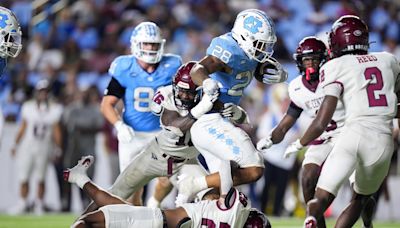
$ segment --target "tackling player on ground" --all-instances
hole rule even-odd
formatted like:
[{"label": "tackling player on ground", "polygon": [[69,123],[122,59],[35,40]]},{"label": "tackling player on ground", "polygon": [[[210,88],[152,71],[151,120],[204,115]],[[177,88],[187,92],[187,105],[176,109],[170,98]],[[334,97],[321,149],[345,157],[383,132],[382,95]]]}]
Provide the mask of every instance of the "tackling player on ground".
[{"label": "tackling player on ground", "polygon": [[105,227],[109,228],[128,227],[164,228],[189,227],[199,227],[203,226],[212,227],[235,227],[258,228],[267,228],[271,227],[268,220],[265,215],[256,209],[251,207],[251,203],[244,194],[233,188],[229,192],[228,196],[231,203],[226,210],[222,210],[217,200],[219,195],[210,190],[203,198],[208,198],[208,200],[203,200],[196,203],[189,203],[174,209],[168,209],[162,210],[158,208],[152,208],[136,206],[131,206],[125,201],[101,189],[92,182],[86,174],[86,171],[93,162],[94,158],[91,156],[86,156],[81,159],[76,166],[64,172],[64,177],[66,181],[77,184],[81,188],[101,207],[97,210],[82,216],[74,223],[72,227]]}]

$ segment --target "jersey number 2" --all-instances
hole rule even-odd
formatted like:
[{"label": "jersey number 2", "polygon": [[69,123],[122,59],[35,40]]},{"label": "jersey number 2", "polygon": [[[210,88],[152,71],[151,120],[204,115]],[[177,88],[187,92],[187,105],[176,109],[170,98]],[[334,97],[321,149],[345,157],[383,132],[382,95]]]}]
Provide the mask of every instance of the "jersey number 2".
[{"label": "jersey number 2", "polygon": [[371,67],[365,69],[364,74],[366,80],[372,80],[376,79],[374,83],[369,83],[366,88],[368,97],[369,106],[372,107],[387,106],[387,100],[385,95],[383,94],[378,94],[377,93],[378,97],[375,96],[375,91],[379,91],[382,90],[383,86],[383,80],[381,71],[376,67]]}]

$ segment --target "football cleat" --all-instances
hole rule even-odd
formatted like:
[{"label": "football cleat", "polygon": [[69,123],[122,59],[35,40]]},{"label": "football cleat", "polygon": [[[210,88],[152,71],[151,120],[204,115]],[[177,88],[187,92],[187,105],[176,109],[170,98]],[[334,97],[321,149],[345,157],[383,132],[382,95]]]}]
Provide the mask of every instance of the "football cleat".
[{"label": "football cleat", "polygon": [[310,216],[306,218],[304,224],[304,228],[317,228],[317,221],[314,217]]},{"label": "football cleat", "polygon": [[84,156],[79,160],[77,165],[72,168],[70,168],[66,170],[64,170],[63,175],[64,180],[69,182],[70,183],[76,183],[79,177],[84,176],[86,176],[86,172],[88,168],[92,165],[94,161],[94,157],[89,155],[90,156]]}]

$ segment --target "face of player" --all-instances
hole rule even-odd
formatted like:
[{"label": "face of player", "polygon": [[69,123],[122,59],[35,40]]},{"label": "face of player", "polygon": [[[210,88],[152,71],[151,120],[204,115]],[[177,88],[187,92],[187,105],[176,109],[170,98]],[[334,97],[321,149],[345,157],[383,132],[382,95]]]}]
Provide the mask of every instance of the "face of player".
[{"label": "face of player", "polygon": [[194,94],[191,92],[187,90],[180,89],[178,92],[178,95],[179,99],[183,101],[184,102],[190,102],[194,101],[196,94]]},{"label": "face of player", "polygon": [[48,98],[48,91],[46,89],[42,89],[38,91],[37,94],[37,101],[40,102],[46,102]]},{"label": "face of player", "polygon": [[141,45],[142,50],[151,51],[156,51],[160,49],[161,44],[159,43],[155,43],[143,42]]},{"label": "face of player", "polygon": [[321,62],[318,56],[306,56],[302,58],[303,67],[306,69],[308,68],[312,68],[317,71],[319,70],[319,66]]}]

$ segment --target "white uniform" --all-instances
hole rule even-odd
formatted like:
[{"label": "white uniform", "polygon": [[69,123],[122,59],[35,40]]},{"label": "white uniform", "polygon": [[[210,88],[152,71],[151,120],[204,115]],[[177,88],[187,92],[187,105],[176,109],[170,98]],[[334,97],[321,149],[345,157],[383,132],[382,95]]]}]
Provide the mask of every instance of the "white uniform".
[{"label": "white uniform", "polygon": [[247,219],[250,212],[251,206],[250,202],[244,194],[235,189],[234,202],[232,207],[228,209],[221,209],[216,199],[211,201],[207,200],[200,201],[196,203],[191,203],[183,204],[182,206],[186,211],[188,215],[191,220],[193,228],[208,227],[243,227]]},{"label": "white uniform", "polygon": [[[251,207],[251,203],[244,194],[235,189],[233,205],[230,209],[221,209],[218,205],[218,200],[205,200],[194,203],[188,203],[182,205],[191,220],[190,224],[192,228],[211,227],[243,227],[249,215]],[[162,228],[164,220],[161,210],[157,208],[138,207],[125,204],[119,204],[115,205],[109,205],[99,208],[104,214],[106,228],[117,228],[121,227],[132,228],[140,227],[147,228]]]},{"label": "white uniform", "polygon": [[26,127],[17,155],[17,165],[19,169],[19,179],[23,182],[27,181],[32,172],[36,172],[39,181],[43,181],[46,172],[48,159],[50,153],[53,148],[53,142],[52,137],[54,124],[60,121],[63,109],[61,105],[51,102],[47,105],[43,105],[39,108],[36,100],[31,100],[24,103],[21,111],[22,119],[26,121]]},{"label": "white uniform", "polygon": [[399,89],[400,83],[400,68],[399,63],[393,55],[385,52],[379,52],[366,55],[347,55],[331,60],[322,67],[320,71],[321,84],[326,95],[338,97],[343,103],[346,112],[345,125],[333,148],[324,165],[317,186],[335,195],[343,182],[355,169],[355,182],[354,189],[357,193],[365,195],[371,194],[377,191],[388,171],[393,150],[392,131],[392,121],[395,116],[397,108],[397,100],[396,93]]},{"label": "white uniform", "polygon": [[[153,139],[145,149],[132,160],[125,170],[121,173],[112,187],[111,186],[110,192],[125,199],[138,189],[146,184],[151,180],[157,177],[166,176],[170,176],[178,172],[183,165],[188,161],[197,158],[198,152],[191,144],[189,131],[184,133],[178,128],[170,126],[164,126],[160,117],[162,129],[158,135]],[[162,114],[163,110],[166,109],[177,112],[182,116],[186,116],[189,112],[185,110],[180,110],[176,108],[172,91],[172,86],[167,86],[159,89],[159,92],[155,95],[151,106],[152,110],[155,114]]]},{"label": "white uniform", "polygon": [[[342,102],[339,100],[331,122],[321,136],[309,144],[303,162],[303,166],[310,163],[319,165],[320,167],[326,159],[333,147],[335,141],[340,132],[343,125],[344,125],[345,111]],[[315,118],[325,96],[325,95],[321,86],[311,86],[304,77],[300,75],[292,81],[290,82],[288,90],[291,101],[304,111],[303,112],[311,118]]]}]

